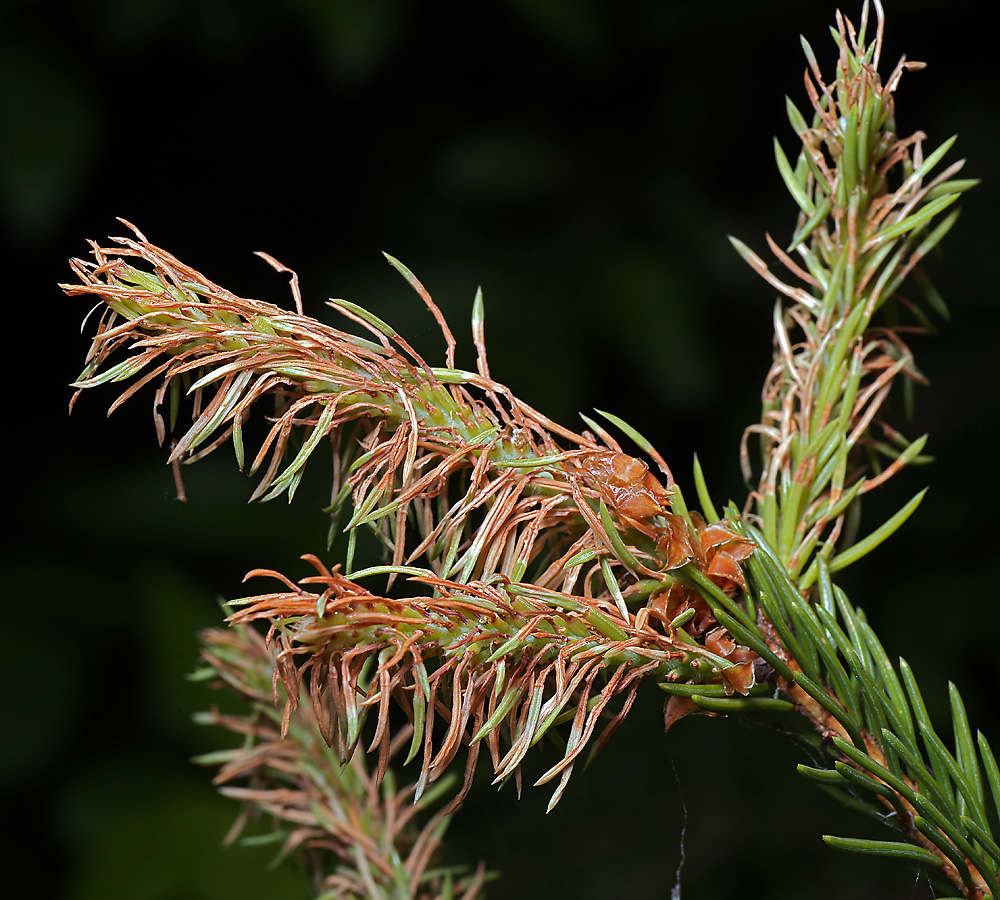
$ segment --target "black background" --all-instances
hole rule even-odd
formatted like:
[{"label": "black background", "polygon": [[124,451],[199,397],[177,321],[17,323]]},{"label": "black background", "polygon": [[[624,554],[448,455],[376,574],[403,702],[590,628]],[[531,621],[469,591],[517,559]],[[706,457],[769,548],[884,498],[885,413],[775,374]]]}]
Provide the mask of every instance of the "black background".
[{"label": "black background", "polygon": [[[323,473],[304,483],[295,505],[246,506],[251,489],[225,448],[187,472],[188,504],[177,504],[142,395],[105,420],[112,390],[87,392],[70,419],[65,409],[88,342],[77,326],[89,304],[59,293],[68,257],[86,254],[85,238],[123,233],[116,215],[235,293],[286,303],[287,282],[250,253],[264,249],[300,273],[307,313],[334,322],[323,301],[333,295],[364,304],[437,359],[443,345],[419,300],[383,261],[381,249],[401,258],[433,292],[473,365],[468,319],[476,286],[484,287],[492,373],[535,407],[574,427],[578,410],[611,409],[652,438],[686,487],[693,452],[698,452],[716,500],[744,498],[736,457],[741,429],[758,416],[759,386],[769,363],[772,295],[728,247],[729,232],[763,252],[765,229],[786,240],[796,214],[773,165],[772,134],[794,153],[783,95],[803,106],[801,31],[830,72],[832,3],[497,1],[449,6],[401,1],[127,0],[71,3],[8,1],[0,12],[0,186],[6,386],[4,592],[7,687],[0,756],[7,829],[3,881],[19,896],[172,900],[308,896],[298,873],[266,870],[267,850],[218,849],[234,810],[187,759],[221,740],[189,721],[214,698],[182,677],[195,666],[197,629],[219,622],[218,597],[241,596],[240,576],[255,565],[300,573],[299,552],[324,552]],[[932,271],[954,314],[938,340],[917,341],[920,365],[932,380],[908,433],[930,432],[935,466],[902,475],[865,509],[870,528],[927,483],[933,489],[902,533],[843,579],[851,598],[864,606],[891,655],[907,656],[943,729],[948,677],[996,744],[996,500],[996,203],[997,77],[984,3],[891,3],[883,68],[905,52],[930,68],[904,78],[897,105],[900,131],[926,130],[931,147],[956,132],[971,175],[984,178]],[[590,771],[576,775],[561,805],[545,818],[546,789],[494,792],[485,776],[449,833],[448,856],[501,869],[492,897],[669,897],[686,817],[684,900],[715,897],[930,897],[904,864],[844,857],[821,844],[821,833],[888,837],[794,775],[801,753],[779,736],[722,719],[689,718],[664,737],[657,693],[651,687]]]}]

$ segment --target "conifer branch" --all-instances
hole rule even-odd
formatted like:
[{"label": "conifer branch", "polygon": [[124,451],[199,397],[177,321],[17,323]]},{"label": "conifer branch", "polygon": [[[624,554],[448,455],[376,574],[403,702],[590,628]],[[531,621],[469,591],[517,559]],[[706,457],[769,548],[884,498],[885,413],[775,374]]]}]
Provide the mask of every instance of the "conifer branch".
[{"label": "conifer branch", "polygon": [[[239,467],[245,464],[244,427],[261,397],[276,400],[269,430],[248,468],[261,473],[254,498],[294,497],[311,454],[328,441],[335,456],[331,508],[335,524],[345,515],[349,549],[341,565],[304,556],[315,572],[297,582],[267,569],[249,573],[278,580],[280,589],[231,602],[230,631],[206,636],[207,671],[246,697],[256,711],[251,719],[208,718],[252,738],[251,746],[224,756],[220,780],[251,774],[255,782],[240,796],[297,828],[282,838],[288,847],[326,847],[355,866],[326,887],[348,893],[379,872],[414,891],[447,892],[443,882],[425,879],[426,856],[444,819],[434,819],[414,842],[406,878],[315,805],[339,803],[314,773],[339,771],[348,803],[370,803],[385,783],[379,816],[402,821],[388,763],[408,743],[406,763],[420,759],[412,797],[425,803],[465,743],[465,779],[447,810],[464,798],[484,743],[498,782],[516,781],[529,748],[562,725],[565,753],[537,782],[558,781],[550,805],[557,803],[584,748],[599,749],[628,713],[641,681],[651,678],[666,692],[666,726],[689,713],[804,716],[830,765],[798,768],[803,775],[878,816],[903,840],[877,841],[825,836],[833,847],[915,861],[975,900],[1000,894],[1000,770],[985,736],[972,734],[958,690],[951,688],[953,750],[933,728],[913,675],[903,659],[894,666],[865,618],[832,579],[888,538],[918,508],[923,492],[861,540],[857,536],[858,499],[924,457],[925,438],[906,439],[888,417],[892,388],[925,383],[906,341],[947,311],[920,264],[956,222],[955,202],[975,181],[957,178],[962,161],[941,167],[954,138],[924,156],[924,133],[896,135],[892,97],[903,72],[923,65],[901,60],[883,83],[878,73],[885,17],[877,0],[872,24],[865,4],[859,28],[837,14],[838,66],[828,81],[804,38],[809,121],[788,101],[788,117],[802,145],[794,166],[776,141],[777,169],[800,211],[789,246],[766,240],[791,281],[781,279],[744,243],[731,239],[742,256],[782,297],[774,308],[774,362],[764,386],[762,419],[747,430],[740,456],[750,485],[750,438],[760,437],[760,470],[742,515],[732,503],[719,518],[698,463],[694,483],[707,519],[689,508],[665,461],[639,432],[611,414],[602,414],[656,463],[659,477],[594,420],[580,434],[558,425],[514,397],[487,367],[481,293],[471,316],[477,372],[455,368],[455,337],[425,288],[404,265],[388,257],[434,315],[445,341],[445,366],[431,367],[387,322],[343,299],[330,304],[367,336],[332,328],[303,315],[297,279],[291,276],[295,312],[233,295],[135,233],[72,263],[78,281],[66,293],[96,295],[104,306],[78,390],[131,381],[111,409],[154,381],[154,422],[162,444],[168,428],[160,411],[170,391],[170,431],[187,396],[192,422],[172,445],[171,463],[193,462],[231,439]],[[385,564],[354,570],[355,542],[367,532],[384,546]],[[378,760],[370,776],[357,761],[362,734]],[[483,879],[479,873],[457,884],[471,897]],[[296,774],[304,772],[293,791],[269,787]],[[273,698],[260,686],[266,670],[273,676]],[[267,650],[250,626],[267,627]]]},{"label": "conifer branch", "polygon": [[[776,672],[779,691],[813,724],[834,764],[830,770],[800,766],[801,773],[824,786],[842,788],[854,802],[863,801],[909,843],[825,837],[840,849],[908,858],[936,870],[966,897],[995,895],[1000,881],[980,768],[995,773],[989,746],[980,734],[977,750],[957,691],[952,685],[954,757],[931,727],[914,677],[902,659],[897,673],[860,609],[853,607],[830,576],[861,558],[898,529],[919,504],[923,491],[863,540],[843,533],[860,497],[923,458],[926,436],[910,442],[882,416],[893,384],[902,378],[909,403],[912,384],[924,382],[903,336],[933,330],[931,314],[947,315],[946,307],[919,264],[957,221],[957,209],[941,216],[975,181],[955,178],[965,161],[936,170],[956,139],[952,138],[924,157],[922,131],[902,139],[894,132],[893,93],[903,72],[924,66],[901,59],[883,85],[878,73],[884,23],[882,7],[876,0],[876,37],[866,44],[867,2],[858,31],[838,13],[833,36],[840,54],[833,80],[825,83],[810,44],[802,39],[809,65],[804,78],[812,109],[810,125],[789,99],[787,115],[803,146],[793,170],[777,140],[774,147],[781,176],[800,209],[797,227],[786,251],[767,235],[770,250],[802,286],[781,282],[752,250],[731,238],[743,258],[790,302],[775,305],[775,360],[764,385],[762,423],[747,429],[741,457],[749,478],[748,436],[760,435],[762,468],[758,486],[748,499],[748,533],[759,549],[747,563],[751,594],[763,607],[762,633],[788,669]],[[923,305],[906,294],[911,288],[923,295]]]},{"label": "conifer branch", "polygon": [[[746,584],[740,563],[753,553],[753,544],[728,519],[709,525],[688,508],[663,459],[635,430],[609,415],[659,463],[666,486],[594,421],[594,433],[576,434],[549,421],[488,376],[479,299],[472,320],[480,373],[454,369],[452,332],[436,311],[448,349],[445,367],[432,368],[388,325],[354,304],[338,300],[335,307],[379,339],[377,343],[268,304],[233,296],[137,234],[116,240],[119,252],[93,245],[94,262],[72,261],[81,283],[62,286],[70,294],[96,294],[106,303],[78,390],[135,378],[111,409],[157,377],[153,416],[161,443],[166,435],[160,408],[169,389],[173,428],[183,392],[192,397],[192,424],[174,444],[169,461],[195,461],[231,437],[239,463],[244,457],[243,424],[263,394],[276,396],[280,404],[250,472],[270,460],[253,496],[266,500],[295,491],[308,458],[327,436],[336,451],[333,514],[350,502],[346,574],[308,556],[318,573],[298,585],[271,571],[289,590],[247,599],[232,622],[267,621],[277,650],[277,668],[287,691],[285,722],[290,720],[306,672],[322,731],[346,763],[356,747],[368,708],[377,708],[378,781],[385,771],[391,739],[387,703],[392,694],[412,718],[416,734],[410,756],[423,752],[417,796],[444,771],[462,742],[472,745],[460,798],[469,787],[480,740],[486,740],[499,781],[516,775],[525,752],[557,723],[570,722],[565,757],[540,782],[561,777],[552,802],[556,802],[608,703],[620,695],[623,708],[594,744],[599,748],[622,719],[646,674],[665,684],[706,684],[726,695],[750,693],[764,660],[720,621],[721,609],[768,656],[743,598]],[[352,573],[356,535],[366,529],[385,546],[387,564]],[[358,581],[380,575],[407,578],[400,598],[373,594]],[[430,725],[439,706],[450,728],[435,750]],[[689,698],[671,698],[667,721],[693,706]],[[402,270],[433,313],[437,308],[415,276]],[[371,682],[363,684],[366,658],[378,658]],[[124,351],[133,354],[120,363],[109,360]],[[287,463],[296,430],[299,448]]]},{"label": "conifer branch", "polygon": [[[213,629],[202,634],[204,667],[193,676],[234,692],[250,708],[247,715],[227,715],[214,709],[197,717],[204,724],[223,727],[241,738],[241,746],[200,756],[195,761],[220,768],[214,780],[221,793],[244,805],[226,841],[235,841],[252,819],[268,817],[274,830],[242,839],[246,843],[278,845],[278,861],[294,853],[304,858],[317,898],[384,898],[388,900],[475,900],[487,876],[482,865],[471,875],[456,867],[428,869],[449,823],[445,810],[439,810],[418,827],[417,816],[435,799],[430,795],[415,803],[412,786],[397,790],[391,770],[380,786],[367,770],[361,753],[344,766],[323,743],[308,705],[300,706],[283,725],[271,694],[273,657],[262,638],[253,629],[237,626],[227,630]],[[389,755],[400,751],[407,735],[400,734]],[[246,787],[230,785],[236,778],[249,780]]]},{"label": "conifer branch", "polygon": [[959,214],[952,204],[976,181],[956,178],[965,160],[937,169],[955,141],[954,136],[925,157],[923,131],[903,138],[895,133],[893,94],[903,72],[925,66],[902,58],[884,84],[878,73],[885,19],[878,3],[874,38],[866,44],[867,2],[859,31],[839,14],[833,36],[840,52],[833,78],[826,83],[809,43],[802,39],[809,65],[803,76],[811,105],[811,122],[787,99],[788,118],[802,145],[793,168],[776,138],[775,153],[780,175],[799,208],[798,223],[786,250],[767,234],[769,248],[798,285],[780,280],[757,254],[734,238],[730,239],[743,258],[789,302],[775,304],[775,359],[764,385],[762,421],[746,430],[741,457],[748,484],[751,477],[749,436],[760,435],[760,481],[747,502],[771,546],[802,589],[814,584],[823,558],[833,573],[860,559],[867,545],[836,554],[837,545],[854,541],[843,533],[861,497],[909,465],[930,461],[923,453],[926,436],[910,441],[883,416],[893,384],[902,380],[909,407],[913,385],[926,383],[905,340],[910,335],[934,330],[930,315],[948,311],[919,264],[953,226]]}]

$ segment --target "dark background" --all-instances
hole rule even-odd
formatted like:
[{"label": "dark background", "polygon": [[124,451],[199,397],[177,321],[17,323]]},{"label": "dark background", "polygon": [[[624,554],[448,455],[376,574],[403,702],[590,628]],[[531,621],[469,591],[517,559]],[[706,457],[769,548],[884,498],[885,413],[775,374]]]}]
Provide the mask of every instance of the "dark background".
[{"label": "dark background", "polygon": [[[113,390],[87,392],[70,419],[65,410],[89,340],[77,328],[89,304],[57,291],[89,237],[124,233],[115,216],[133,220],[151,239],[238,294],[286,303],[286,280],[250,254],[264,249],[300,273],[307,312],[331,322],[330,295],[362,303],[438,359],[442,345],[421,303],[379,254],[387,249],[422,278],[452,323],[469,367],[474,359],[467,323],[476,286],[484,286],[492,372],[531,404],[573,427],[592,406],[615,411],[652,438],[688,488],[691,455],[698,451],[716,500],[744,498],[736,456],[742,426],[757,419],[759,386],[769,363],[772,292],[741,263],[724,237],[733,232],[763,253],[765,229],[786,240],[796,215],[773,164],[771,135],[795,152],[782,97],[805,104],[798,33],[806,33],[829,73],[833,3],[502,0],[451,6],[398,0],[258,2],[230,0],[7,1],[0,12],[0,207],[8,361],[4,567],[6,702],[0,754],[7,836],[1,881],[13,896],[155,900],[307,898],[300,875],[266,868],[268,851],[218,848],[235,810],[187,760],[221,740],[189,720],[214,698],[182,677],[196,665],[196,630],[219,622],[218,598],[241,596],[240,576],[254,565],[303,572],[298,553],[325,551],[322,473],[301,489],[295,505],[246,506],[251,489],[225,449],[186,472],[189,503],[178,504],[151,427],[148,391],[105,420]],[[931,147],[958,131],[971,176],[984,177],[932,273],[954,312],[938,340],[917,341],[920,363],[932,380],[908,433],[930,432],[937,465],[900,476],[865,512],[870,528],[928,482],[933,490],[901,534],[843,579],[852,600],[865,606],[891,657],[907,656],[943,729],[948,677],[997,745],[996,479],[996,205],[997,75],[982,3],[891,2],[883,71],[903,52],[931,66],[904,79],[897,105],[900,131],[926,130]],[[454,822],[448,854],[505,871],[491,897],[669,897],[686,825],[683,897],[930,897],[904,864],[849,858],[823,846],[821,833],[888,837],[795,775],[801,752],[779,736],[722,719],[689,718],[664,737],[658,692],[651,687],[590,771],[577,774],[560,806],[545,818],[546,790],[478,789]]]}]

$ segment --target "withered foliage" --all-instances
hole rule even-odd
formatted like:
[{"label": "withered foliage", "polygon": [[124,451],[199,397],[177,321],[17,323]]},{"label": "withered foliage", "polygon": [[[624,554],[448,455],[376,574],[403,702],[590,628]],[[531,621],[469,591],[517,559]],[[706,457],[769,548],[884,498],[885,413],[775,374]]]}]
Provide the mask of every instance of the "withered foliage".
[{"label": "withered foliage", "polygon": [[[465,778],[449,809],[468,791],[484,743],[498,781],[520,781],[524,755],[545,736],[563,744],[562,756],[536,782],[557,781],[550,806],[558,801],[584,748],[598,750],[628,714],[640,682],[652,678],[667,692],[666,727],[688,712],[800,715],[813,727],[832,767],[798,769],[898,828],[906,843],[824,836],[835,847],[921,862],[972,899],[997,895],[1000,871],[982,771],[1000,811],[1000,768],[982,733],[973,738],[960,696],[951,686],[954,755],[934,731],[909,666],[892,664],[865,617],[830,579],[898,529],[922,494],[860,541],[852,534],[858,498],[922,457],[923,438],[911,442],[882,419],[892,386],[923,381],[905,341],[946,308],[918,265],[955,223],[954,201],[976,182],[957,178],[961,160],[932,176],[953,140],[924,156],[924,134],[896,135],[892,99],[906,60],[880,81],[883,11],[876,0],[875,39],[867,41],[868,5],[857,28],[837,14],[838,70],[826,83],[807,42],[805,84],[813,112],[809,123],[789,100],[788,117],[803,146],[793,167],[776,141],[779,172],[801,212],[788,248],[766,238],[776,257],[804,286],[787,285],[735,238],[738,251],[785,298],[776,304],[774,362],[764,387],[762,420],[746,432],[760,436],[763,469],[742,518],[732,506],[718,518],[697,464],[694,477],[706,518],[689,510],[664,461],[642,434],[604,413],[658,465],[657,475],[594,421],[580,434],[549,421],[492,378],[486,360],[482,296],[476,295],[472,325],[476,372],[455,368],[456,340],[427,291],[401,263],[388,258],[422,298],[445,338],[445,366],[432,367],[375,314],[345,300],[330,303],[368,336],[341,331],[303,315],[296,276],[290,273],[296,312],[233,295],[149,242],[138,232],[71,264],[79,280],[64,290],[99,297],[100,317],[79,389],[129,380],[112,410],[146,384],[154,383],[154,419],[160,442],[178,421],[183,402],[191,404],[192,422],[171,444],[170,463],[192,462],[231,438],[239,466],[244,467],[244,426],[260,398],[274,400],[267,433],[248,468],[261,476],[253,497],[294,496],[309,458],[321,445],[333,449],[331,514],[350,536],[342,565],[305,555],[314,572],[297,582],[267,569],[249,573],[278,580],[278,589],[231,603],[230,630],[205,635],[206,671],[250,703],[253,715],[206,717],[248,738],[244,747],[214,756],[225,791],[284,823],[283,847],[339,857],[335,870],[314,859],[317,885],[331,896],[374,896],[382,878],[416,898],[476,894],[483,872],[458,880],[426,870],[448,810],[419,830],[403,801],[429,801],[465,744]],[[418,761],[416,784],[397,793],[389,762],[407,745],[406,762]],[[371,534],[384,550],[384,564],[355,570],[358,535]],[[378,756],[370,774],[356,748],[362,744]],[[750,484],[748,441],[741,455]]]},{"label": "withered foliage", "polygon": [[[326,440],[334,447],[333,515],[349,507],[347,560],[344,568],[307,557],[318,573],[297,584],[274,572],[287,589],[243,600],[233,622],[265,621],[287,697],[285,721],[289,723],[304,681],[323,735],[344,761],[352,755],[368,710],[378,713],[372,747],[380,748],[376,782],[385,771],[392,744],[389,701],[393,696],[414,723],[409,758],[422,754],[417,796],[444,771],[463,743],[471,744],[463,792],[468,789],[481,740],[486,742],[499,781],[516,776],[527,749],[559,722],[569,722],[564,757],[538,781],[560,778],[554,803],[612,700],[621,699],[594,746],[599,748],[626,714],[643,675],[669,682],[714,683],[745,694],[754,685],[753,652],[722,650],[708,638],[720,629],[712,604],[733,603],[747,587],[740,566],[754,546],[731,522],[708,524],[687,509],[663,459],[634,432],[660,466],[664,483],[594,422],[592,432],[574,433],[544,418],[491,378],[486,360],[481,297],[472,314],[478,372],[455,369],[455,339],[424,287],[393,259],[437,320],[446,343],[446,367],[432,367],[383,321],[345,300],[332,305],[376,339],[348,333],[269,304],[234,296],[136,234],[111,249],[93,245],[94,262],[72,261],[80,283],[63,287],[70,294],[95,294],[105,304],[79,388],[132,379],[112,410],[143,385],[155,381],[154,418],[161,442],[167,431],[160,409],[170,391],[172,428],[184,392],[192,397],[192,423],[172,446],[170,461],[194,461],[230,438],[243,465],[243,428],[255,401],[267,394],[279,403],[250,471],[264,470],[254,497],[294,494],[309,456]],[[384,547],[386,564],[352,573],[356,535],[372,533]],[[700,601],[702,613],[693,627],[673,620]],[[359,582],[388,574],[384,597]]]},{"label": "withered foliage", "polygon": [[[238,626],[229,630],[213,629],[202,634],[204,668],[198,674],[238,695],[250,709],[249,715],[230,715],[214,710],[199,717],[203,723],[223,727],[241,738],[241,746],[199,757],[199,763],[220,767],[214,781],[222,794],[243,803],[243,809],[226,840],[234,841],[251,821],[265,819],[273,830],[266,836],[280,845],[279,857],[295,853],[304,860],[317,895],[325,898],[400,897],[425,900],[449,897],[471,900],[478,896],[486,874],[482,866],[469,875],[458,869],[427,868],[440,846],[448,821],[442,809],[419,824],[424,804],[415,804],[412,785],[397,791],[391,774],[381,785],[370,775],[360,754],[345,765],[322,743],[308,704],[297,708],[282,728],[271,697],[272,654],[254,629]],[[392,756],[406,741],[402,732],[389,752]]]}]

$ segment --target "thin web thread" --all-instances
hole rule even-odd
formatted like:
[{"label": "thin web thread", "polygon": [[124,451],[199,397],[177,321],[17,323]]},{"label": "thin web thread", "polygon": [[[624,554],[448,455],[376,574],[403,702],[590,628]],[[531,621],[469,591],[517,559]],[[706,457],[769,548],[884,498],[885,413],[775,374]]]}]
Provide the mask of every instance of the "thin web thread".
[{"label": "thin web thread", "polygon": [[681,782],[673,758],[670,757],[671,766],[678,788],[683,814],[682,824],[679,841],[679,862],[676,870],[675,883],[671,891],[670,900],[681,900],[681,889],[682,871],[685,860],[685,842],[688,817],[688,812]]}]

